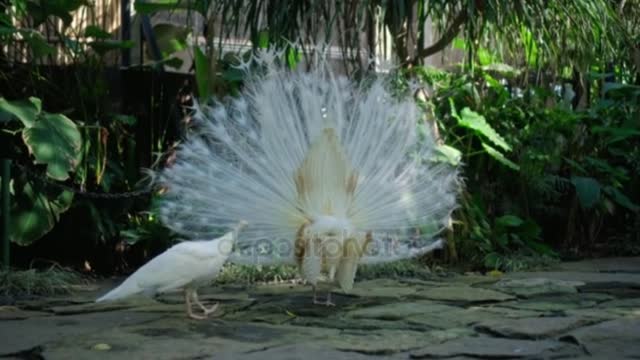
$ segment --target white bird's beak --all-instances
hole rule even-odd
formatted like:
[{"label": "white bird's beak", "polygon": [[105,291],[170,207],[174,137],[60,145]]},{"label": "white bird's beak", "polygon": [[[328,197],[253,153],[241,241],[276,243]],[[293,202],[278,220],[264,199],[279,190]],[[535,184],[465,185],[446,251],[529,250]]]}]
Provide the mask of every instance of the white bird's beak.
[{"label": "white bird's beak", "polygon": [[238,232],[242,230],[243,229],[248,226],[248,222],[244,220],[241,220],[236,227],[236,231]]}]

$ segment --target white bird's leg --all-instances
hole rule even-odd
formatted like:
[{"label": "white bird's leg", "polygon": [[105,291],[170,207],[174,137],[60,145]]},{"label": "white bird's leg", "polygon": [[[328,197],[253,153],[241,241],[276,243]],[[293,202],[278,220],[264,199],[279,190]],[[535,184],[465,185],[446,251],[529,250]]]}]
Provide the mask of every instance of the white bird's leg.
[{"label": "white bird's leg", "polygon": [[185,297],[185,301],[187,314],[190,318],[198,320],[202,320],[206,319],[206,316],[203,316],[195,314],[193,312],[191,301],[192,290],[188,289],[184,289]]},{"label": "white bird's leg", "polygon": [[317,288],[315,284],[312,284],[313,293],[313,297],[312,302],[313,304],[317,304],[319,303],[317,299]]},{"label": "white bird's leg", "polygon": [[331,306],[335,306],[335,304],[331,302],[331,291],[328,292],[327,298],[323,301],[317,299],[317,289],[316,285],[312,285],[313,291],[313,304],[318,305]]},{"label": "white bird's leg", "polygon": [[328,291],[325,303],[323,304],[326,306],[335,306],[335,302],[334,304],[331,300],[331,291]]},{"label": "white bird's leg", "polygon": [[205,317],[215,312],[219,305],[218,301],[212,306],[209,308],[205,307],[198,299],[197,290],[193,290],[192,294],[194,302],[202,309],[205,315]]}]

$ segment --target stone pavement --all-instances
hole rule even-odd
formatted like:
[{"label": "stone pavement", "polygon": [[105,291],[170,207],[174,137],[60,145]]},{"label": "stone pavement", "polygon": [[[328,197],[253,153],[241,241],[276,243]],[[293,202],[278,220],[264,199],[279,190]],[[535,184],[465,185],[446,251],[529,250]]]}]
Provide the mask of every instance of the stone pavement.
[{"label": "stone pavement", "polygon": [[358,282],[350,295],[339,294],[335,296],[336,307],[311,306],[311,292],[307,286],[287,284],[240,287],[212,287],[201,290],[201,300],[221,302],[217,316],[204,322],[185,318],[181,295],[167,295],[155,300],[140,298],[108,304],[93,304],[92,299],[116,284],[108,281],[92,291],[81,291],[71,296],[18,301],[14,304],[0,307],[0,358],[45,359],[322,359],[574,359],[640,359],[640,258],[617,258],[561,264],[549,271],[514,273],[501,276],[461,275],[434,276],[428,279],[381,279]]}]

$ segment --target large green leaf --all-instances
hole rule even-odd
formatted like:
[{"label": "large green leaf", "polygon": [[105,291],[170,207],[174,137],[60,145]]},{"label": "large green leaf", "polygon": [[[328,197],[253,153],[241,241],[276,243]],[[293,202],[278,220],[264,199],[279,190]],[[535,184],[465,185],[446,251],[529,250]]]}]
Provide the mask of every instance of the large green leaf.
[{"label": "large green leaf", "polygon": [[634,128],[624,127],[598,126],[594,126],[591,130],[593,134],[604,133],[610,135],[610,139],[607,139],[607,143],[610,144],[627,139],[627,138],[635,136],[640,136],[640,130]]},{"label": "large green leaf", "polygon": [[267,30],[263,30],[258,33],[257,47],[263,49],[267,49],[269,45],[269,33]]},{"label": "large green leaf", "polygon": [[453,100],[451,98],[450,101],[452,116],[457,119],[459,125],[474,131],[478,134],[486,138],[494,144],[506,151],[511,151],[511,147],[486,121],[485,117],[473,111],[467,107],[463,108],[460,114],[457,113]]},{"label": "large green leaf", "polygon": [[457,149],[453,147],[446,145],[440,145],[436,147],[436,161],[449,163],[454,166],[459,165],[462,157],[462,153]]},{"label": "large green leaf", "polygon": [[488,154],[496,160],[506,166],[514,170],[519,171],[520,169],[519,165],[515,164],[515,163],[508,159],[500,152],[494,148],[487,144],[483,142],[481,145]]},{"label": "large green leaf", "polygon": [[520,36],[522,44],[524,48],[525,54],[525,60],[528,65],[534,67],[538,65],[538,61],[539,57],[538,52],[538,47],[533,35],[525,26],[521,27]]},{"label": "large green leaf", "polygon": [[0,97],[0,112],[8,113],[22,122],[25,127],[32,127],[41,112],[41,100],[32,96],[27,100],[8,101],[5,99]]},{"label": "large green leaf", "polygon": [[587,208],[591,208],[600,201],[601,193],[601,186],[599,182],[595,179],[590,177],[585,177],[575,176],[571,178],[571,181],[575,187],[578,198],[582,207]]},{"label": "large green leaf", "polygon": [[14,199],[12,203],[9,232],[10,240],[16,244],[25,246],[30,244],[37,240],[50,231],[58,220],[60,214],[67,210],[71,205],[73,197],[73,193],[64,191],[50,197],[41,192],[34,190],[31,184],[27,183],[21,188],[21,192],[14,194]]},{"label": "large green leaf", "polygon": [[197,45],[194,49],[195,55],[195,59],[196,81],[200,99],[208,99],[211,93],[210,90],[210,62],[208,58]]},{"label": "large green leaf", "polygon": [[504,227],[517,227],[523,224],[525,222],[520,217],[513,215],[505,215],[495,219],[496,225]]},{"label": "large green leaf", "polygon": [[68,173],[73,171],[80,162],[82,155],[81,151],[82,139],[81,135],[75,123],[62,114],[43,114],[33,126],[28,128],[23,131],[23,140],[26,145],[35,158],[35,163],[47,165],[47,175],[53,179],[63,181],[69,178]]},{"label": "large green leaf", "polygon": [[636,204],[628,197],[618,189],[612,186],[607,186],[602,190],[607,194],[619,205],[627,209],[635,212],[640,210],[640,206]]},{"label": "large green leaf", "polygon": [[171,24],[158,24],[153,27],[158,47],[164,58],[176,52],[181,51],[187,48],[187,38],[191,30],[184,26],[178,26]]}]

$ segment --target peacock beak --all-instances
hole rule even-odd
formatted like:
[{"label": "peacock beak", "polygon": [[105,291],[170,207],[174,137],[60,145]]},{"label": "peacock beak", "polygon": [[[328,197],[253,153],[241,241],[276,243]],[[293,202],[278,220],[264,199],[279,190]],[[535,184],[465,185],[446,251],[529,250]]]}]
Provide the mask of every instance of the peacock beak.
[{"label": "peacock beak", "polygon": [[243,229],[248,226],[249,223],[247,221],[243,220],[241,221],[240,221],[236,228],[238,230],[236,231],[241,231]]}]

